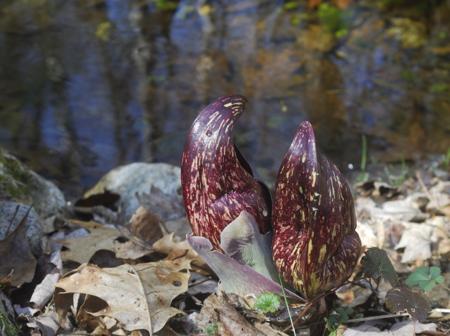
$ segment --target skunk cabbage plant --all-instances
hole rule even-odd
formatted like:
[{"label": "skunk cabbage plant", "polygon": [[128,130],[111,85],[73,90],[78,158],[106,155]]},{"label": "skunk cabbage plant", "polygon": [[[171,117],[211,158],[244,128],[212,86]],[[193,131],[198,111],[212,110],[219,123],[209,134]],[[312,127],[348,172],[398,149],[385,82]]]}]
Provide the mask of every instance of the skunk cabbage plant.
[{"label": "skunk cabbage plant", "polygon": [[261,233],[265,233],[270,229],[271,208],[270,195],[266,187],[254,178],[250,167],[234,145],[232,138],[232,134],[235,123],[244,110],[246,101],[244,97],[238,96],[226,96],[218,99],[203,109],[196,118],[189,133],[182,157],[181,174],[184,203],[189,221],[192,227],[194,235],[208,238],[214,248],[220,248],[220,235],[223,229],[238,216],[242,211],[246,211],[254,217]]},{"label": "skunk cabbage plant", "polygon": [[275,266],[285,281],[299,291],[307,298],[312,298],[343,283],[351,274],[360,254],[361,244],[359,236],[355,231],[356,225],[355,211],[351,191],[344,178],[335,165],[331,163],[317,151],[313,130],[310,122],[302,122],[299,127],[292,143],[282,162],[277,178],[272,221],[274,231],[272,249]]}]

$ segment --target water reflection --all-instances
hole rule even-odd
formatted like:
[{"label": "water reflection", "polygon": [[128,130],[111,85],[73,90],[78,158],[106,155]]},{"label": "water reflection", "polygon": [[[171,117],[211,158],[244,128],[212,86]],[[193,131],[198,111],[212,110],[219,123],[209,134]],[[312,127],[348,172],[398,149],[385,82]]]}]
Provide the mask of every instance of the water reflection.
[{"label": "water reflection", "polygon": [[180,1],[174,11],[160,10],[153,1],[103,0],[79,1],[19,0],[3,2],[0,7],[0,143],[25,160],[42,173],[57,180],[70,193],[75,194],[113,167],[131,161],[165,161],[178,164],[186,133],[199,108],[222,94],[240,93],[250,98],[249,110],[242,118],[235,137],[243,153],[265,179],[272,180],[299,121],[310,119],[316,127],[320,146],[342,166],[359,160],[361,134],[368,134],[372,160],[394,160],[414,158],[428,151],[443,152],[449,147],[450,108],[449,101],[450,40],[448,35],[450,7],[447,2],[437,2],[434,7],[419,11],[409,6],[392,10],[380,9],[374,2],[360,3],[347,9],[348,33],[339,39],[327,33],[314,12],[300,6],[294,11],[285,11],[281,2],[249,0],[241,1]]}]

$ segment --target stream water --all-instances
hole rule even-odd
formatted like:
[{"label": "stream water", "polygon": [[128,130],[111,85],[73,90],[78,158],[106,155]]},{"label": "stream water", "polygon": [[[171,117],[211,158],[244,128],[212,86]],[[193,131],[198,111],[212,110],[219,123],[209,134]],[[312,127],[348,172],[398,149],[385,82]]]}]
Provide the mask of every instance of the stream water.
[{"label": "stream water", "polygon": [[299,122],[309,119],[315,128],[320,148],[345,171],[359,166],[363,136],[368,140],[368,162],[388,162],[416,159],[428,153],[446,153],[450,145],[450,1],[444,1],[392,1],[360,1],[341,10],[324,3],[317,9],[307,8],[306,1],[288,2],[259,0],[195,1],[65,0],[5,0],[0,3],[0,144],[29,164],[33,169],[54,180],[70,195],[78,194],[115,166],[134,161],[162,161],[179,164],[186,133],[200,108],[221,95],[240,93],[249,99],[248,110],[242,117],[236,130],[235,139],[243,154],[263,179],[272,181]]}]

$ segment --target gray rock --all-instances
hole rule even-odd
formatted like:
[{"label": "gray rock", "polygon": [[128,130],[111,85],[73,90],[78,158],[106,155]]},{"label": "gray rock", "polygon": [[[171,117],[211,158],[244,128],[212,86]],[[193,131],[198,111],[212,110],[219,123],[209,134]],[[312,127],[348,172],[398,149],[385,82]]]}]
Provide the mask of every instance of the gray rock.
[{"label": "gray rock", "polygon": [[42,177],[28,168],[13,156],[7,153],[0,148],[0,200],[13,200],[22,203],[32,205],[40,216],[45,219],[54,215],[65,205],[65,200],[64,196],[58,187],[51,182],[46,180]]},{"label": "gray rock", "polygon": [[31,248],[31,252],[36,256],[42,255],[42,239],[43,233],[41,220],[35,210],[28,205],[26,205],[10,201],[0,201],[0,243],[10,234],[16,231],[17,228],[26,215],[25,230],[25,235],[29,242]]},{"label": "gray rock", "polygon": [[102,193],[106,190],[117,193],[121,196],[121,208],[124,213],[126,219],[129,219],[139,206],[140,202],[136,195],[147,194],[151,194],[153,190],[158,190],[181,203],[181,191],[180,168],[175,166],[163,163],[133,163],[128,165],[122,166],[114,169],[101,178],[97,184],[84,195],[86,197],[96,194]]}]

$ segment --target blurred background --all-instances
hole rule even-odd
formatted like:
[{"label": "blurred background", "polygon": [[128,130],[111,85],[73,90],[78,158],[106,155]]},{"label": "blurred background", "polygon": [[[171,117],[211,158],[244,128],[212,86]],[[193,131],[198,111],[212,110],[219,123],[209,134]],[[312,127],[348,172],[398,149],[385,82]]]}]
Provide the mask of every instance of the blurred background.
[{"label": "blurred background", "polygon": [[450,1],[411,0],[331,1],[307,0],[287,1],[246,0],[197,1],[145,0],[4,0],[0,4],[0,144],[46,177],[53,179],[69,195],[77,195],[113,167],[133,161],[161,161],[179,165],[185,138],[191,123],[200,109],[219,96],[236,93],[244,95],[249,99],[248,109],[241,119],[235,133],[236,142],[259,176],[270,183],[274,180],[280,162],[290,143],[299,122],[309,119],[315,128],[320,148],[347,173],[369,163],[409,162],[434,154],[450,154]]}]

